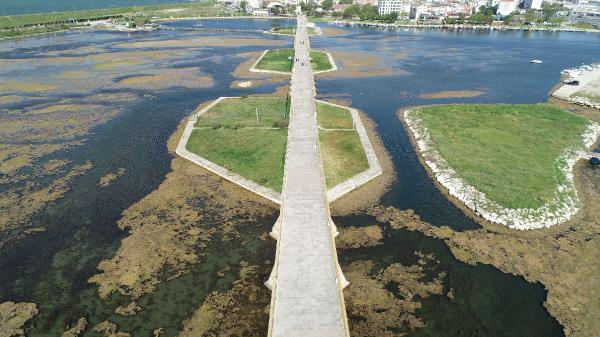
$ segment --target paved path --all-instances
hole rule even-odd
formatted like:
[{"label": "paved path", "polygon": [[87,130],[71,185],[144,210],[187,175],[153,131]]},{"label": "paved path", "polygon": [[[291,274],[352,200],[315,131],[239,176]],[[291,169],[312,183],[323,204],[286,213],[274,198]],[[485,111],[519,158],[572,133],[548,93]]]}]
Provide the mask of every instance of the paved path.
[{"label": "paved path", "polygon": [[297,25],[298,29],[295,38],[295,61],[291,82],[291,112],[285,165],[281,212],[272,234],[278,240],[276,258],[273,271],[267,285],[272,291],[271,309],[269,327],[269,336],[284,337],[341,337],[348,336],[347,322],[342,293],[342,289],[347,283],[340,271],[335,250],[334,236],[337,232],[330,217],[319,147],[315,105],[315,90],[309,55],[309,42],[306,30],[306,18],[299,15]]}]

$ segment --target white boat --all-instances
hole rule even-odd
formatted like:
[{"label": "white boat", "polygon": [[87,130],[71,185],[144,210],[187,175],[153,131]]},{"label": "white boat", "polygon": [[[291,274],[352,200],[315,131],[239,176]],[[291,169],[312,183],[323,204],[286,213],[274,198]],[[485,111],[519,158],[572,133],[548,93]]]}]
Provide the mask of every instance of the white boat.
[{"label": "white boat", "polygon": [[535,59],[533,60],[531,60],[530,63],[539,64],[543,63],[543,61]]}]

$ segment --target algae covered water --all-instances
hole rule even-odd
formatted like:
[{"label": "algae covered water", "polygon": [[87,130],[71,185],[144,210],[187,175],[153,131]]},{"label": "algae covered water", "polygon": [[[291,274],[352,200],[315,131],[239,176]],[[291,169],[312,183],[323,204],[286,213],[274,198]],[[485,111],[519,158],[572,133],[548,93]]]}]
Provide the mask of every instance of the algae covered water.
[{"label": "algae covered water", "polygon": [[[29,302],[38,304],[39,313],[26,325],[32,336],[58,336],[83,316],[89,322],[85,335],[99,335],[93,328],[105,320],[116,324],[119,331],[145,337],[160,329],[163,336],[175,336],[202,305],[232,303],[242,308],[268,304],[269,293],[260,290],[273,262],[274,243],[264,237],[278,216],[273,207],[252,218],[243,212],[221,216],[215,209],[220,189],[231,191],[227,183],[197,175],[189,183],[203,186],[197,198],[180,203],[173,197],[165,210],[187,207],[201,212],[206,231],[215,236],[198,239],[187,253],[200,256],[196,263],[166,262],[146,284],[132,283],[132,289],[116,289],[105,299],[99,297],[99,285],[88,281],[99,273],[100,262],[115,257],[135,256],[138,251],[123,251],[122,239],[129,238],[136,218],[151,228],[148,213],[159,220],[154,223],[178,224],[186,212],[157,214],[145,208],[131,210],[125,217],[129,222],[118,228],[124,211],[148,198],[162,186],[164,199],[171,189],[163,185],[172,169],[172,158],[166,143],[181,121],[199,104],[218,97],[273,92],[288,80],[252,79],[261,85],[244,91],[231,84],[246,75],[236,75],[236,67],[264,49],[291,46],[290,38],[260,34],[165,31],[132,35],[102,32],[67,33],[6,42],[1,44],[2,76],[12,77],[24,90],[3,100],[0,124],[25,123],[21,114],[47,112],[53,104],[69,110],[98,112],[77,127],[89,131],[75,134],[65,129],[63,138],[27,138],[9,145],[68,143],[64,149],[32,157],[41,164],[59,158],[66,171],[89,161],[91,168],[73,180],[62,197],[50,201],[28,221],[46,230],[17,239],[14,232],[2,232],[9,239],[0,252],[0,301]],[[479,227],[444,198],[424,171],[395,112],[410,105],[455,102],[490,102],[529,103],[546,101],[548,91],[558,80],[559,70],[593,60],[600,52],[597,35],[559,33],[392,31],[323,26],[337,31],[311,38],[313,48],[328,50],[339,56],[343,76],[318,78],[317,90],[319,97],[346,100],[373,119],[396,168],[396,181],[383,199],[383,205],[414,210],[424,221],[467,231]],[[505,336],[507,330],[522,336],[562,336],[562,329],[543,307],[544,287],[484,265],[471,266],[456,260],[443,242],[416,232],[392,228],[374,218],[357,216],[333,219],[342,227],[379,224],[384,230],[383,245],[338,251],[341,264],[348,267],[364,260],[382,270],[397,263],[406,266],[418,264],[418,253],[429,256],[421,277],[425,283],[439,276],[439,285],[414,313],[427,327],[396,331],[416,336],[478,335]],[[202,20],[204,26],[266,30],[274,23],[266,20]],[[247,265],[258,266],[251,283],[259,290],[251,296],[237,296],[233,291]],[[462,90],[480,93],[472,97],[431,99],[425,94]],[[61,172],[43,175],[32,174],[29,180],[46,187]],[[122,168],[126,173],[106,187],[98,185],[101,178]],[[249,335],[263,335],[268,317],[261,313]],[[134,299],[139,309],[129,316],[114,312],[127,305]],[[530,66],[529,58],[537,58],[540,49],[546,51],[542,67]],[[15,180],[0,187],[7,194],[25,182]],[[184,238],[194,234],[183,224],[174,235]],[[62,130],[60,119],[48,129]],[[361,318],[349,316],[357,327]],[[194,25],[194,20],[171,24]],[[234,294],[227,302],[221,294]],[[118,270],[104,269],[104,276]],[[442,295],[452,292],[453,301]],[[235,202],[244,203],[242,194]],[[111,117],[100,121],[111,110]]]}]

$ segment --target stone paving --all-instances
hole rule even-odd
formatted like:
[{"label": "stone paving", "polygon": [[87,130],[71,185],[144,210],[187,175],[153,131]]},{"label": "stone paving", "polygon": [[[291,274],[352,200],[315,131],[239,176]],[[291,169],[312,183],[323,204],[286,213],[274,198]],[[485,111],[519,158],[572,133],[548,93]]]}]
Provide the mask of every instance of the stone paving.
[{"label": "stone paving", "polygon": [[340,270],[335,249],[334,237],[337,233],[330,216],[320,152],[316,117],[315,90],[309,55],[310,45],[306,30],[306,18],[298,15],[295,42],[295,60],[291,82],[291,113],[289,126],[280,217],[275,226],[272,235],[278,239],[275,263],[270,279],[265,283],[272,291],[268,336],[281,337],[336,337],[349,336],[342,291],[347,284]]}]

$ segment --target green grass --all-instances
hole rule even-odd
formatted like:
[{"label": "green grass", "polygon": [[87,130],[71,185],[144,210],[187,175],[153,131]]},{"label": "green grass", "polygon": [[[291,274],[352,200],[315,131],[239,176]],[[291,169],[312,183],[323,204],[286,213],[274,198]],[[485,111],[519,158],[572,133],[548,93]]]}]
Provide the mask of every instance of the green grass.
[{"label": "green grass", "polygon": [[[256,69],[285,72],[291,72],[294,61],[294,49],[276,49],[274,50],[270,50],[264,55],[256,66]],[[324,52],[310,50],[311,64],[313,71],[320,71],[332,69],[332,66],[326,53]]]},{"label": "green grass", "polygon": [[417,114],[428,128],[435,147],[452,168],[467,182],[483,193],[490,199],[505,207],[512,208],[537,208],[550,201],[557,187],[565,178],[558,166],[558,160],[567,148],[579,148],[582,144],[581,137],[587,126],[588,120],[552,106],[540,104],[541,105],[455,105],[424,107],[417,110]]},{"label": "green grass", "polygon": [[315,51],[311,50],[309,53],[311,60],[311,64],[313,71],[321,71],[328,70],[332,68],[332,65],[326,52]]},{"label": "green grass", "polygon": [[287,138],[287,129],[272,130],[252,129],[232,129],[221,128],[217,129],[198,129],[193,131],[186,146],[188,150],[201,156],[246,178],[279,192],[281,191]]},{"label": "green grass", "polygon": [[354,126],[352,116],[349,110],[341,107],[333,106],[323,103],[317,102],[317,120],[318,124],[321,128],[332,129],[353,129]]},{"label": "green grass", "polygon": [[[186,146],[188,150],[201,156],[246,178],[277,191],[281,192],[287,137],[287,119],[281,121],[280,114],[266,114],[269,118],[259,119],[259,127],[271,127],[274,122],[285,122],[281,129],[256,129],[255,107],[271,107],[275,113],[285,108],[285,97],[249,97],[238,99],[225,99],[201,116],[195,126],[202,127],[193,131]],[[319,125],[334,128],[348,128],[348,131],[320,131],[319,134],[325,174],[327,186],[332,187],[367,169],[368,163],[357,132],[353,128],[350,112],[346,109],[317,103],[317,113]]]},{"label": "green grass", "polygon": [[57,25],[64,25],[77,26],[81,22],[91,20],[96,20],[113,18],[120,19],[132,19],[137,22],[149,21],[154,18],[189,17],[210,16],[223,16],[227,14],[222,6],[212,1],[201,1],[203,2],[172,4],[153,5],[141,6],[99,9],[95,10],[75,11],[8,16],[0,16],[0,37],[8,37],[55,31]]},{"label": "green grass", "polygon": [[368,162],[358,135],[357,131],[329,131],[319,130],[319,136],[320,146],[326,183],[327,187],[332,187],[369,168]]},{"label": "green grass", "polygon": [[256,67],[257,69],[275,71],[287,72],[291,72],[293,66],[294,50],[292,49],[277,49],[275,50],[269,50],[262,58]]},{"label": "green grass", "polygon": [[350,131],[338,131],[320,130],[319,135],[321,154],[323,162],[324,172],[327,186],[332,187],[369,168],[368,162],[361,143],[360,138],[356,130],[353,130],[354,125],[350,111],[347,109],[317,102],[317,123],[321,128],[334,129],[347,129]]},{"label": "green grass", "polygon": [[588,29],[592,30],[597,28],[593,25],[589,23],[566,23],[565,25],[569,27],[571,27],[581,29]]},{"label": "green grass", "polygon": [[[226,128],[255,127],[287,127],[289,112],[289,100],[286,104],[286,97],[249,97],[245,98],[233,98],[223,100],[202,115],[198,120],[195,127],[208,127],[217,128],[222,127]],[[258,124],[256,116],[258,111]]]}]

